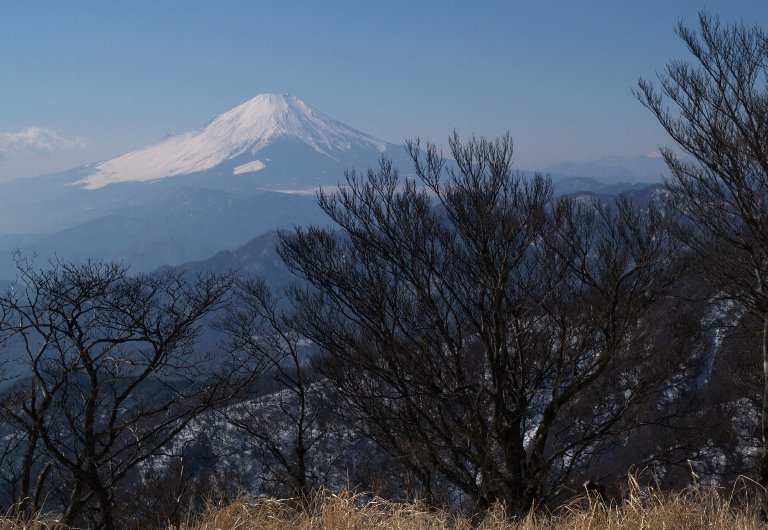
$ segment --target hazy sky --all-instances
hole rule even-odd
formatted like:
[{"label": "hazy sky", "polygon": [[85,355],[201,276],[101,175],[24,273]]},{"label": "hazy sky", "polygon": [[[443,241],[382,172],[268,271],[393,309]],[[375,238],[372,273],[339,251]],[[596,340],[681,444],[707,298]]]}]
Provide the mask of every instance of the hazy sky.
[{"label": "hazy sky", "polygon": [[768,0],[734,1],[615,0],[511,1],[235,1],[2,1],[0,7],[0,179],[44,173],[100,160],[152,143],[169,133],[194,129],[226,110],[264,92],[290,93],[346,124],[394,143],[416,136],[442,143],[452,130],[493,137],[509,129],[515,142],[517,166],[532,169],[559,161],[581,161],[609,155],[633,156],[648,153],[668,141],[651,116],[630,94],[639,76],[651,77],[670,59],[687,57],[673,30],[678,18],[695,25],[697,12],[703,8],[725,21],[739,20],[768,27]]}]

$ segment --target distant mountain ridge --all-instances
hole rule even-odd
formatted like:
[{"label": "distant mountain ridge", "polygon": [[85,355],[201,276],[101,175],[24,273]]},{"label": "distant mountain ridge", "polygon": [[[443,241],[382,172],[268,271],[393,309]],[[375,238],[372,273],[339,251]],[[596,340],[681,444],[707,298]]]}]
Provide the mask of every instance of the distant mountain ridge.
[{"label": "distant mountain ridge", "polygon": [[632,157],[612,156],[600,158],[584,162],[563,162],[545,167],[545,171],[554,175],[560,175],[566,177],[586,177],[603,181],[608,184],[625,183],[644,183],[648,184],[661,182],[662,178],[668,174],[668,169],[662,157],[655,152],[647,155]]},{"label": "distant mountain ridge", "polygon": [[278,232],[272,231],[260,235],[241,246],[231,251],[227,250],[218,252],[202,260],[185,263],[176,268],[188,273],[198,273],[202,272],[225,273],[231,272],[242,276],[261,276],[267,278],[271,286],[283,285],[296,280],[296,277],[292,275],[282,261],[277,252],[279,241]]},{"label": "distant mountain ridge", "polygon": [[0,183],[0,278],[13,274],[11,253],[16,247],[42,264],[49,259],[80,260],[86,257],[124,261],[138,271],[149,270],[165,263],[172,265],[206,257],[218,250],[237,247],[257,235],[280,227],[323,222],[313,196],[318,186],[334,186],[344,179],[344,170],[353,167],[361,171],[376,165],[383,154],[402,166],[408,159],[404,149],[344,125],[291,95],[263,94],[221,114],[195,131],[171,135],[147,147],[105,161],[50,175]]},{"label": "distant mountain ridge", "polygon": [[313,195],[303,195],[269,192],[246,194],[200,188],[169,187],[156,189],[156,193],[148,197],[129,197],[114,205],[112,212],[50,234],[31,236],[0,236],[0,279],[14,276],[12,253],[17,247],[23,254],[36,257],[36,262],[43,267],[48,260],[61,258],[70,261],[80,261],[90,257],[127,263],[135,273],[148,271],[165,264],[170,265],[207,258],[217,251],[238,247],[256,235],[283,227],[289,228],[295,225],[322,224],[328,220],[317,204]]},{"label": "distant mountain ridge", "polygon": [[[344,182],[344,171],[353,168],[364,173],[368,168],[377,167],[381,156],[388,158],[408,176],[413,164],[403,147],[376,138],[329,117],[292,95],[262,94],[223,113],[193,131],[171,135],[144,148],[107,160],[51,175],[0,182],[0,278],[14,277],[12,251],[17,248],[42,266],[50,259],[78,261],[88,258],[123,261],[136,272],[201,260],[220,250],[236,249],[256,236],[280,228],[329,222],[313,198],[318,186],[331,187]],[[619,179],[589,179],[590,175],[568,176],[552,174],[557,194],[585,192],[613,194],[636,187]]]}]

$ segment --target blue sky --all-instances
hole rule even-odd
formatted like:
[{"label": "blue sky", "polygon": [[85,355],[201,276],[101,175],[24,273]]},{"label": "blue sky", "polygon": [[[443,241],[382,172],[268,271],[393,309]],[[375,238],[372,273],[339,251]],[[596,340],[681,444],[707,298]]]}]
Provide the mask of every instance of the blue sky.
[{"label": "blue sky", "polygon": [[171,132],[194,129],[220,113],[263,92],[291,93],[342,122],[394,143],[418,136],[443,144],[451,130],[493,137],[509,129],[515,142],[517,166],[533,170],[559,161],[581,161],[609,155],[634,156],[652,151],[668,141],[652,117],[630,93],[639,76],[652,77],[668,60],[687,57],[673,30],[678,18],[693,24],[702,7],[725,21],[739,20],[768,27],[768,1],[734,1],[615,0],[611,1],[312,1],[45,1],[5,0],[0,6],[0,179],[43,173],[105,159],[153,142]]}]

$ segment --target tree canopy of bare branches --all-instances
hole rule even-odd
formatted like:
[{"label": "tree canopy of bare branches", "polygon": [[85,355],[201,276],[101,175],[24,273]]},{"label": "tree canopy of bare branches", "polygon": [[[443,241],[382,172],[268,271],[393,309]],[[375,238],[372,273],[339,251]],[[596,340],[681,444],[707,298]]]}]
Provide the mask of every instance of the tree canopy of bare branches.
[{"label": "tree canopy of bare branches", "polygon": [[768,486],[768,92],[768,36],[760,27],[741,24],[722,26],[717,19],[701,12],[698,31],[680,23],[676,30],[693,58],[692,62],[672,61],[658,77],[658,86],[648,80],[640,80],[636,94],[642,104],[649,108],[679,147],[693,159],[679,157],[672,149],[664,149],[663,154],[672,175],[667,184],[673,195],[673,204],[686,220],[676,227],[676,234],[696,257],[700,270],[724,296],[738,301],[763,321],[762,355],[765,380],[762,405],[762,431],[763,445],[759,474],[760,483]]},{"label": "tree canopy of bare branches", "polygon": [[[19,354],[24,370],[18,380],[3,393],[3,414],[27,437],[20,499],[32,510],[39,509],[40,493],[49,485],[51,466],[69,486],[69,498],[64,505],[63,522],[87,521],[96,528],[113,529],[114,490],[135,467],[157,453],[199,413],[230,398],[252,375],[248,361],[230,357],[225,360],[197,350],[195,342],[205,318],[224,305],[230,293],[231,279],[225,276],[199,276],[192,280],[177,272],[131,276],[122,265],[94,262],[79,264],[55,263],[48,270],[39,270],[20,260],[18,282],[0,297],[0,308],[5,316],[0,330]],[[33,466],[33,457],[42,453],[47,462],[42,468]]]},{"label": "tree canopy of bare branches", "polygon": [[248,437],[260,456],[260,480],[283,487],[272,487],[279,494],[294,496],[308,503],[312,493],[328,483],[323,479],[331,472],[337,454],[346,441],[330,432],[339,428],[331,421],[332,393],[328,386],[311,367],[307,341],[299,333],[291,312],[279,305],[286,300],[271,289],[263,278],[242,278],[236,284],[236,302],[218,326],[227,335],[229,348],[242,352],[265,364],[265,370],[274,386],[274,391],[265,396],[257,396],[225,408],[224,415],[228,422]]},{"label": "tree canopy of bare branches", "polygon": [[431,144],[422,152],[418,141],[408,144],[416,175],[425,186],[401,178],[388,160],[364,176],[348,171],[347,184],[334,193],[320,193],[318,202],[335,224],[335,228],[310,228],[282,234],[281,257],[311,286],[293,290],[301,332],[322,348],[316,366],[337,386],[349,414],[386,450],[418,477],[428,501],[435,478],[449,483],[482,507],[500,499],[519,512],[546,500],[612,438],[638,421],[632,412],[663,379],[658,369],[665,361],[642,343],[652,306],[673,280],[670,241],[655,210],[634,209],[625,201],[611,207],[568,199],[553,201],[550,181],[540,176],[527,179],[511,171],[512,144],[508,135],[494,142],[473,138],[463,144],[455,134],[450,143],[455,164],[447,164]]}]

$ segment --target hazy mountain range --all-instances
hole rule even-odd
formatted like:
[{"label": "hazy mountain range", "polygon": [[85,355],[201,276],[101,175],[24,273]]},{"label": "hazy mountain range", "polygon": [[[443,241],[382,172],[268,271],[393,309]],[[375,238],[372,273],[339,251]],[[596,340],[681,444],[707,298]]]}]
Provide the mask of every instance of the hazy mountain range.
[{"label": "hazy mountain range", "polygon": [[652,153],[647,155],[634,157],[626,157],[614,156],[601,158],[583,162],[567,162],[546,166],[544,172],[565,177],[588,177],[613,184],[621,182],[630,183],[658,183],[669,173],[663,158],[657,153]]},{"label": "hazy mountain range", "polygon": [[[411,162],[402,146],[391,144],[340,123],[293,96],[263,94],[220,115],[194,131],[171,135],[150,146],[107,160],[55,174],[0,183],[0,278],[13,278],[12,251],[17,248],[43,265],[49,259],[81,260],[89,257],[124,261],[136,271],[206,259],[223,250],[234,249],[258,236],[285,226],[326,223],[326,219],[315,203],[314,191],[320,186],[334,186],[344,179],[344,169],[355,168],[361,171],[377,166],[380,156],[387,156],[407,174]],[[544,169],[552,174],[559,193],[587,191],[609,195],[648,184],[661,161],[643,156],[636,159],[606,159],[587,164],[562,164]]]}]

